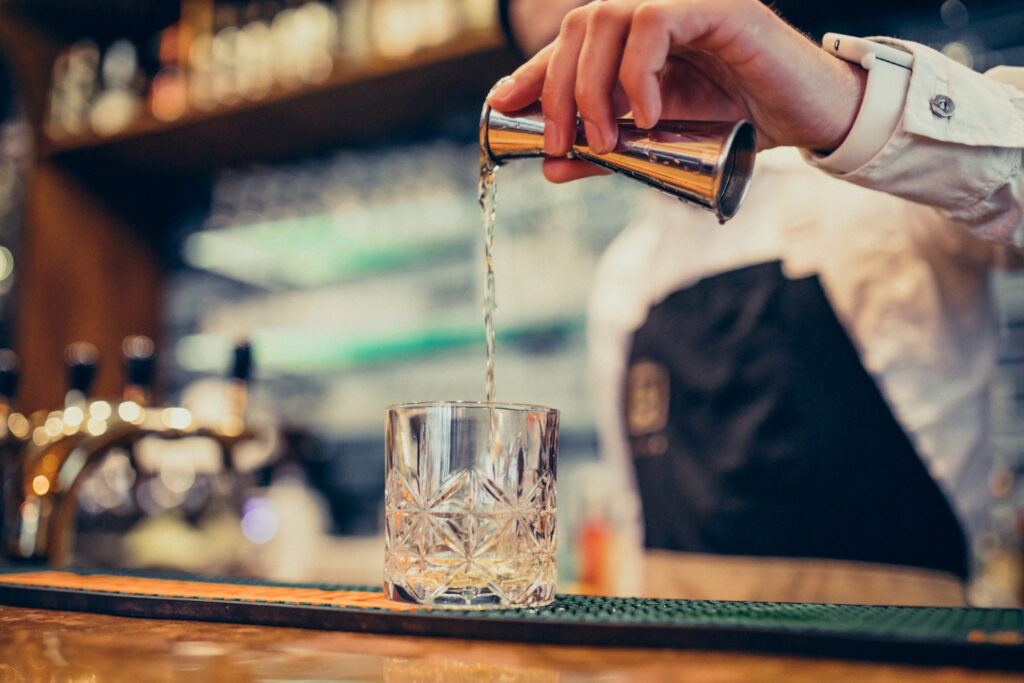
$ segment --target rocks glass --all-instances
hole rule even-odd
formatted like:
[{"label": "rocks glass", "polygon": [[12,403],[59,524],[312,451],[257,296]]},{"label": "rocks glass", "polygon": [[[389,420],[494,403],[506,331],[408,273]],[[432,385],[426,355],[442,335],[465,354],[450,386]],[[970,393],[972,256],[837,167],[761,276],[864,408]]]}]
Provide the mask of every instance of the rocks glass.
[{"label": "rocks glass", "polygon": [[473,609],[541,606],[554,600],[556,583],[556,464],[559,411],[539,406],[479,402],[432,402],[396,405],[386,408],[385,593],[389,599],[436,607]]}]

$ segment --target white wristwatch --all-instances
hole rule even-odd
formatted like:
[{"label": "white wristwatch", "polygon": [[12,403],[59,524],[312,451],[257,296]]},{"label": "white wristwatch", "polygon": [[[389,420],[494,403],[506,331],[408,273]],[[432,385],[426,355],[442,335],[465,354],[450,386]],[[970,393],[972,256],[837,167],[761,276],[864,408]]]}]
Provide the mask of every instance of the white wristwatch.
[{"label": "white wristwatch", "polygon": [[826,156],[811,155],[818,166],[840,173],[853,171],[865,164],[880,151],[895,129],[901,117],[913,67],[913,55],[896,47],[872,40],[832,33],[826,33],[821,43],[825,50],[847,61],[858,64],[869,72],[863,99],[856,119],[848,135],[838,148]]}]

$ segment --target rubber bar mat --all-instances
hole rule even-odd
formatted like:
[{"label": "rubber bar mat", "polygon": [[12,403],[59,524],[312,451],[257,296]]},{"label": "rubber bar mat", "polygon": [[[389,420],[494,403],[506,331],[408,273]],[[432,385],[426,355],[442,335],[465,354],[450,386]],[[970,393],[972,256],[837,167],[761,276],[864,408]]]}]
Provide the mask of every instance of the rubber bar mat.
[{"label": "rubber bar mat", "polygon": [[245,579],[78,570],[69,571],[0,567],[0,604],[139,617],[210,621],[376,633],[600,646],[694,648],[778,653],[1024,671],[1024,610],[968,608],[913,607],[622,598],[560,595],[554,604],[540,609],[461,611],[430,609],[386,601],[379,588],[322,584],[294,584]]}]

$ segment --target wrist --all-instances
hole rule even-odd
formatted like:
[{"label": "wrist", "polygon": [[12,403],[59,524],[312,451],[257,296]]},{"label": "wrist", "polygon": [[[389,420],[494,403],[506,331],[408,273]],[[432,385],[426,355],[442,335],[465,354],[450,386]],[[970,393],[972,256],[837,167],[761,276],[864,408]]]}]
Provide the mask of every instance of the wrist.
[{"label": "wrist", "polygon": [[856,121],[863,102],[869,76],[868,71],[857,64],[836,60],[840,76],[832,104],[833,115],[831,119],[832,125],[828,131],[823,131],[822,143],[813,147],[815,153],[824,156],[832,153],[847,139]]},{"label": "wrist", "polygon": [[897,47],[879,42],[829,32],[823,39],[822,47],[828,52],[844,60],[848,67],[860,72],[862,87],[859,91],[859,104],[854,118],[844,137],[840,138],[838,145],[826,151],[811,152],[810,158],[818,166],[836,173],[849,173],[865,165],[880,152],[900,124],[913,68],[913,56]]}]

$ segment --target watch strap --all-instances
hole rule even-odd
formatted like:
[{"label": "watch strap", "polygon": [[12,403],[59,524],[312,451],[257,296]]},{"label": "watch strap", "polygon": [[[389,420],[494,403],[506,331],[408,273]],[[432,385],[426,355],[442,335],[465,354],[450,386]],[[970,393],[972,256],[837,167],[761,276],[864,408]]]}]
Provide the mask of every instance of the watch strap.
[{"label": "watch strap", "polygon": [[901,119],[913,65],[913,55],[890,45],[871,40],[827,32],[822,41],[823,48],[835,56],[859,65],[869,72],[862,102],[853,126],[844,141],[833,151],[825,156],[812,152],[811,156],[817,166],[839,173],[851,172],[864,165],[882,149]]}]

